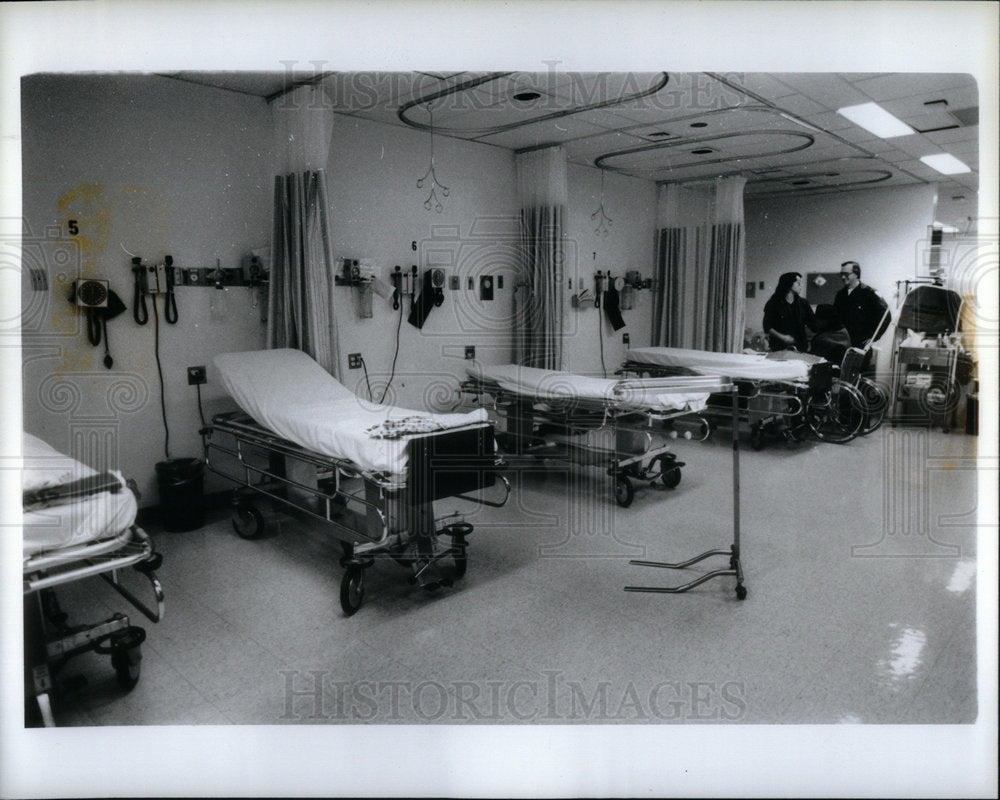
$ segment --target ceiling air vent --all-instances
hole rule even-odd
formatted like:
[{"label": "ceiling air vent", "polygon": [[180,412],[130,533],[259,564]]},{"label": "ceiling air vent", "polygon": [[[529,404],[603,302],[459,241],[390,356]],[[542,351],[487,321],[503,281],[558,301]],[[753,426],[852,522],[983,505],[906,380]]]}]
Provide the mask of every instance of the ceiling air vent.
[{"label": "ceiling air vent", "polygon": [[715,151],[710,148],[698,148],[690,151],[693,154],[698,155],[702,155],[709,154]]}]

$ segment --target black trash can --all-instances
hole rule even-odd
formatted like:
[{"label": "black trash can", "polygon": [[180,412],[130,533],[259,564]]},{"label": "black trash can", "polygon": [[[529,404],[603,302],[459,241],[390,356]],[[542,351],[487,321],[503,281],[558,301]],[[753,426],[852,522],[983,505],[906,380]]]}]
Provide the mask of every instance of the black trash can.
[{"label": "black trash can", "polygon": [[192,530],[201,527],[204,521],[203,478],[203,461],[193,458],[180,458],[156,463],[156,469],[158,482],[160,515],[162,524],[167,531],[179,532]]}]

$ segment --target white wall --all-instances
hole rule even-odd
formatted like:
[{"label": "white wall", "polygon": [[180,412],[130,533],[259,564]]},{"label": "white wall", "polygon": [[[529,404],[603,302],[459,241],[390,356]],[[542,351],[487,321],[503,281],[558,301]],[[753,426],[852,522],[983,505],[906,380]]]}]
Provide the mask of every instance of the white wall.
[{"label": "white wall", "polygon": [[[623,362],[626,349],[622,338],[626,332],[630,337],[630,346],[648,346],[651,327],[652,298],[649,290],[633,291],[633,309],[621,311],[626,325],[617,332],[613,330],[603,310],[598,311],[591,302],[577,309],[571,306],[571,296],[579,292],[581,279],[593,296],[595,272],[600,271],[621,278],[628,270],[638,270],[644,279],[652,277],[654,260],[656,204],[656,190],[653,182],[607,173],[604,177],[604,209],[611,222],[606,236],[596,234],[597,222],[592,216],[601,204],[601,173],[599,169],[568,165],[568,209],[565,223],[567,263],[566,320],[563,368],[568,371],[601,377],[605,370],[610,378]],[[602,340],[604,361],[602,369],[601,350]]]},{"label": "white wall", "polygon": [[[512,303],[518,236],[513,154],[508,150],[439,137],[434,140],[436,175],[449,190],[448,198],[438,191],[442,212],[423,208],[430,191],[415,184],[429,168],[430,134],[340,115],[336,118],[328,167],[328,182],[335,257],[369,259],[384,282],[397,264],[407,271],[416,264],[421,278],[426,268],[441,267],[447,272],[444,304],[433,309],[421,330],[407,323],[411,299],[404,300],[395,377],[385,401],[412,408],[449,409],[458,402],[458,380],[465,376],[464,346],[476,346],[476,360],[490,365],[510,361]],[[348,370],[347,354],[362,353],[377,399],[391,372],[399,314],[388,301],[374,295],[372,319],[362,319],[356,310],[357,290],[349,287],[334,288],[334,307],[340,339],[342,381],[364,397],[368,395],[362,370]],[[479,300],[479,276],[503,276],[503,288],[495,287],[493,301]],[[449,277],[458,274],[461,288],[452,291]],[[468,278],[472,277],[476,288],[468,290]]]},{"label": "white wall", "polygon": [[[178,266],[237,267],[243,254],[269,241],[272,198],[270,115],[264,100],[152,76],[46,76],[27,77],[22,86],[24,222],[29,248],[37,252],[48,275],[49,292],[32,291],[27,274],[23,275],[24,429],[97,466],[117,467],[138,481],[144,506],[157,502],[154,465],[165,458],[153,311],[145,327],[134,322],[129,251],[154,264],[170,253]],[[171,458],[201,456],[196,388],[187,385],[186,366],[209,365],[216,352],[261,347],[264,329],[247,289],[177,288],[178,325],[160,324],[159,340]],[[75,276],[107,278],[129,310],[108,324],[113,370],[103,367],[103,347],[93,348],[86,339],[82,315],[66,302]],[[211,372],[204,392],[207,414],[221,391]],[[78,234],[70,234],[68,220],[77,220]]]},{"label": "white wall", "polygon": [[[761,328],[764,305],[774,290],[779,275],[784,272],[837,272],[841,263],[847,260],[856,260],[862,266],[862,281],[872,286],[885,298],[896,318],[896,281],[914,277],[925,270],[923,266],[929,246],[928,227],[933,220],[935,186],[928,185],[876,189],[804,198],[751,199],[746,202],[746,281],[764,282],[764,289],[757,288],[756,296],[746,300],[746,325],[755,329]],[[879,341],[879,373],[888,369],[893,325]]]}]

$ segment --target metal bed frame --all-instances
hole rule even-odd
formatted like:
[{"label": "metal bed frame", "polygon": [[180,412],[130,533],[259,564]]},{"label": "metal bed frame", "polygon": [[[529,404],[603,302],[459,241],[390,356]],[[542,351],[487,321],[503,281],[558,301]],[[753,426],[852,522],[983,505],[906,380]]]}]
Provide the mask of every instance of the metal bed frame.
[{"label": "metal bed frame", "polygon": [[[595,463],[606,463],[609,474],[615,476],[615,495],[619,505],[628,506],[632,497],[629,476],[652,480],[659,478],[670,488],[679,484],[681,463],[663,447],[653,447],[641,453],[622,453],[616,450],[595,450],[588,448],[571,448],[565,451],[544,443],[545,426],[552,424],[574,430],[582,413],[586,421],[593,422],[598,418],[620,430],[650,434],[654,422],[666,423],[693,418],[702,434],[698,437],[703,442],[708,436],[708,424],[700,412],[684,411],[656,413],[622,409],[616,412],[606,401],[572,398],[558,404],[551,396],[535,397],[504,390],[494,382],[478,378],[470,378],[461,384],[461,391],[481,400],[484,395],[492,396],[495,410],[507,416],[508,424],[513,420],[515,430],[506,432],[511,443],[525,446],[521,452],[530,456],[570,459],[581,455]],[[710,390],[719,397],[729,396],[732,425],[733,540],[729,548],[714,548],[682,562],[629,561],[632,565],[681,570],[715,556],[728,557],[728,568],[710,570],[679,586],[661,587],[625,586],[625,592],[683,593],[713,578],[731,576],[736,578],[735,594],[742,601],[747,595],[741,559],[740,530],[740,502],[738,418],[739,414],[738,387],[726,378],[684,375],[662,382],[663,389]],[[627,392],[630,387],[652,388],[649,379],[631,380],[623,379],[618,385]],[[647,416],[647,425],[642,428],[620,423],[636,416]],[[628,502],[619,493],[621,485],[628,486]],[[646,457],[650,459],[648,467],[641,466]],[[533,408],[542,402],[546,408]]]},{"label": "metal bed frame", "polygon": [[[821,441],[845,443],[861,434],[867,403],[858,387],[834,377],[835,365],[825,362],[810,364],[807,381],[765,380],[731,377],[738,390],[738,412],[735,423],[739,429],[745,426],[749,432],[751,448],[761,450],[769,439],[800,441],[810,433]],[[659,377],[691,375],[691,371],[686,368],[647,363],[627,358],[619,372],[624,375]],[[704,413],[715,421],[724,421],[730,418],[729,398],[723,394],[712,394]]]},{"label": "metal bed frame", "polygon": [[[43,723],[47,728],[55,725],[49,693],[53,692],[53,673],[72,657],[91,650],[109,656],[119,684],[123,690],[130,691],[140,679],[141,645],[146,635],[144,629],[131,624],[128,615],[116,613],[104,621],[82,625],[70,625],[66,614],[60,606],[53,588],[98,575],[153,623],[162,619],[164,611],[164,593],[155,572],[163,561],[148,534],[140,527],[132,525],[112,537],[40,553],[25,558],[23,569],[26,693],[34,697]],[[122,583],[122,571],[129,566],[149,583],[155,607],[150,608]]]},{"label": "metal bed frame", "polygon": [[[696,433],[702,441],[709,435],[709,423],[699,412],[640,410],[598,399],[571,397],[560,399],[550,395],[538,396],[503,389],[495,380],[471,377],[461,383],[460,391],[473,397],[480,403],[488,396],[494,411],[506,420],[506,431],[496,435],[506,459],[554,459],[586,466],[603,467],[613,480],[613,496],[619,506],[628,507],[634,500],[633,480],[661,481],[666,488],[675,488],[681,482],[681,468],[686,465],[670,450],[669,440],[681,436],[689,440]],[[662,389],[718,391],[727,385],[723,379],[699,376],[686,376],[662,382]],[[606,429],[613,446],[601,446],[577,441],[582,435]],[[634,382],[624,378],[616,384],[626,395],[631,388],[654,388],[649,379]],[[694,430],[677,431],[673,423],[682,420],[694,422]]]},{"label": "metal bed frame", "polygon": [[[467,572],[467,537],[474,528],[456,513],[435,519],[432,502],[447,497],[457,497],[494,508],[505,504],[511,492],[508,481],[495,473],[501,462],[495,455],[493,427],[485,423],[407,437],[408,473],[405,483],[384,474],[364,471],[351,461],[314,452],[274,434],[240,411],[216,415],[211,425],[201,431],[207,468],[236,484],[232,522],[237,534],[246,539],[258,539],[266,530],[265,516],[254,500],[258,496],[325,524],[342,543],[344,573],[339,594],[344,614],[353,615],[364,601],[365,571],[378,560],[391,559],[410,570],[410,582],[431,590],[450,585]],[[498,477],[507,492],[499,502],[468,494],[492,488]],[[295,464],[304,465],[315,481],[304,482],[293,475]],[[442,574],[437,567],[444,558],[453,560],[450,574]]]}]

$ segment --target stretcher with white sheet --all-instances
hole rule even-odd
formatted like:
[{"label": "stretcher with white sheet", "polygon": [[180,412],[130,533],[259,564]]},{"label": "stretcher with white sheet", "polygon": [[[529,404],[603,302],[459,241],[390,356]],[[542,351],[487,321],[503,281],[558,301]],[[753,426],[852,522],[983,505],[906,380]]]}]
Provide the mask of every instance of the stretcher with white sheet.
[{"label": "stretcher with white sheet", "polygon": [[628,507],[634,499],[633,480],[659,480],[669,489],[680,483],[683,464],[671,450],[671,440],[679,436],[705,438],[709,430],[707,421],[701,415],[711,394],[727,390],[727,381],[716,377],[691,376],[645,379],[605,379],[511,364],[467,367],[468,376],[460,390],[482,402],[486,397],[497,416],[504,419],[506,431],[496,434],[506,461],[556,459],[579,465],[603,467],[613,479],[614,497],[619,506]]},{"label": "stretcher with white sheet", "polygon": [[341,384],[305,353],[290,348],[218,355],[214,360],[225,388],[242,411],[217,415],[203,432],[207,467],[237,484],[233,524],[238,534],[247,539],[259,538],[265,530],[266,520],[261,501],[319,520],[342,543],[344,572],[340,595],[342,609],[351,616],[363,602],[366,570],[377,560],[393,560],[410,570],[410,581],[432,591],[465,574],[471,525],[456,515],[435,519],[433,501],[455,496],[484,505],[502,506],[509,494],[509,484],[501,477],[506,493],[500,500],[486,499],[497,480],[493,427],[482,410],[464,414],[430,413],[364,401]]},{"label": "stretcher with white sheet", "polygon": [[[135,494],[119,472],[100,472],[56,450],[38,438],[24,432],[22,480],[23,496],[23,589],[24,599],[26,708],[28,719],[36,715],[29,702],[33,699],[46,727],[54,724],[51,700],[54,673],[71,657],[91,650],[110,656],[118,682],[128,692],[138,683],[145,631],[120,612],[97,624],[71,625],[56,596],[55,587],[98,576],[154,623],[163,615],[163,592],[155,572],[162,561],[147,533],[135,524],[138,507]],[[133,592],[133,580],[149,588],[152,609]]]},{"label": "stretcher with white sheet", "polygon": [[[604,466],[614,479],[615,500],[622,506],[631,505],[634,490],[630,479],[661,480],[669,489],[679,485],[681,465],[665,443],[681,432],[702,431],[701,439],[707,438],[708,424],[701,416],[709,397],[729,393],[732,424],[733,543],[727,548],[713,549],[679,563],[632,560],[633,565],[681,570],[714,556],[727,557],[729,567],[706,572],[679,586],[663,587],[625,586],[627,592],[683,593],[715,577],[735,576],[737,598],[743,600],[747,596],[740,553],[739,450],[737,431],[737,389],[724,377],[691,375],[638,379],[601,379],[565,372],[509,365],[467,367],[468,379],[461,384],[461,391],[480,400],[490,396],[495,413],[506,419],[507,432],[496,434],[499,441],[507,442],[505,461],[524,456],[531,458],[555,458],[576,464]],[[606,433],[608,445],[594,444],[593,433]]]},{"label": "stretcher with white sheet", "polygon": [[[767,353],[723,353],[672,347],[630,348],[620,374],[652,377],[689,375],[722,376],[732,380],[739,389],[740,423],[748,427],[752,448],[761,449],[769,437],[796,441],[811,433],[821,440],[841,443],[849,441],[861,433],[866,413],[866,401],[856,387],[835,377],[836,366],[818,356],[790,351]],[[727,419],[729,415],[729,396],[714,395],[708,401],[706,413],[714,419]]]}]

